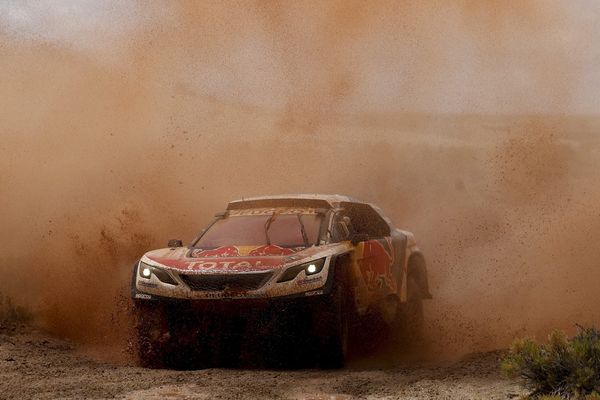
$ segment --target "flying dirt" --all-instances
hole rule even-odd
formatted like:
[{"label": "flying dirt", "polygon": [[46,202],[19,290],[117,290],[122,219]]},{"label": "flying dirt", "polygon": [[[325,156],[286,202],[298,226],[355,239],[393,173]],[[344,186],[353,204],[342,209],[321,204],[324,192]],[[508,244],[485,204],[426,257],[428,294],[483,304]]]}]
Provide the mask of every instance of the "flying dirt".
[{"label": "flying dirt", "polygon": [[231,199],[271,193],[344,193],[382,206],[395,224],[414,232],[426,257],[433,300],[425,305],[423,359],[444,362],[469,354],[505,348],[516,336],[544,336],[554,327],[572,331],[575,323],[594,324],[600,320],[595,294],[600,254],[594,237],[600,226],[598,81],[597,56],[599,6],[591,2],[493,1],[483,3],[465,0],[457,2],[377,2],[336,1],[318,4],[174,2],[149,5],[136,2],[36,4],[8,1],[0,5],[0,215],[1,221],[0,292],[34,312],[36,326],[58,339],[72,341],[79,351],[99,361],[135,365],[130,346],[133,333],[128,286],[133,263],[146,252],[178,237],[189,243],[224,203]]}]

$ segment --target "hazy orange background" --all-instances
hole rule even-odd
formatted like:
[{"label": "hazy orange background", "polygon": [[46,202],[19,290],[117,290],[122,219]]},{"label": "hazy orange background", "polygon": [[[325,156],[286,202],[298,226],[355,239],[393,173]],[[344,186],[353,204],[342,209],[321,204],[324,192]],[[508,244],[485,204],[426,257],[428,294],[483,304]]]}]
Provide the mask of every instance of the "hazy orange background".
[{"label": "hazy orange background", "polygon": [[116,2],[4,3],[0,8],[0,235],[2,242],[0,290],[33,307],[43,327],[85,343],[121,346],[129,317],[125,306],[131,263],[144,252],[177,237],[188,240],[233,198],[259,194],[298,192],[346,193],[381,205],[400,226],[416,233],[428,258],[434,298],[426,310],[433,349],[444,348],[454,354],[505,346],[516,334],[544,334],[551,328],[573,329],[574,323],[599,322],[595,297],[600,251],[594,235],[600,227],[597,92],[600,30],[595,26],[600,10],[594,2],[508,1],[297,2]]}]

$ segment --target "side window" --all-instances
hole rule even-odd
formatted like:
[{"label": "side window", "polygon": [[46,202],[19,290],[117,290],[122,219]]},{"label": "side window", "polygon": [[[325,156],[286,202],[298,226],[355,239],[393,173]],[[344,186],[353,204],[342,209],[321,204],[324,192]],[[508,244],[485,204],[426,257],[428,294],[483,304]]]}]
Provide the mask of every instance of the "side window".
[{"label": "side window", "polygon": [[332,229],[331,233],[333,242],[339,242],[349,240],[350,236],[353,232],[353,228],[352,228],[350,219],[343,211],[336,214],[333,219]]},{"label": "side window", "polygon": [[368,235],[372,239],[385,237],[390,235],[390,230],[389,226],[383,218],[370,206],[366,204],[354,203],[342,203],[341,205],[344,209],[343,214],[349,218],[351,229],[356,233],[363,233]]}]

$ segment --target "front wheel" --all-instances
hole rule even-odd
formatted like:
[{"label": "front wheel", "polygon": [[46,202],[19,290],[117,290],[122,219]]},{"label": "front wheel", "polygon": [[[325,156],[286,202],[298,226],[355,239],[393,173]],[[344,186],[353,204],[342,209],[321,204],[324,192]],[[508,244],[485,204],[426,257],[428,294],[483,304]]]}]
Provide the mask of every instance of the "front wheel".
[{"label": "front wheel", "polygon": [[163,307],[157,303],[139,302],[135,301],[136,327],[137,353],[140,363],[143,367],[150,368],[163,368],[167,366],[168,360],[168,352],[170,337],[165,313]]},{"label": "front wheel", "polygon": [[319,343],[317,356],[320,366],[327,368],[340,368],[344,366],[348,353],[349,331],[349,323],[348,302],[346,293],[342,284],[337,284],[330,295],[323,299],[324,301],[319,305],[315,311],[315,318],[314,325],[316,329],[316,333]]}]

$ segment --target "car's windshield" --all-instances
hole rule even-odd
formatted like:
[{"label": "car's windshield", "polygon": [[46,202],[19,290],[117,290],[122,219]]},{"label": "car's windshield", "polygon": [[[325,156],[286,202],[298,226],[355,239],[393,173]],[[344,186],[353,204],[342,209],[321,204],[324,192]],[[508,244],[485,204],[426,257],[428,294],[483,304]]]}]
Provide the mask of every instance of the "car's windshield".
[{"label": "car's windshield", "polygon": [[201,237],[193,246],[200,248],[214,248],[224,246],[259,246],[269,244],[284,247],[301,247],[316,244],[323,215],[315,213],[280,213],[274,211],[257,215],[231,215],[225,218],[217,220]]}]

